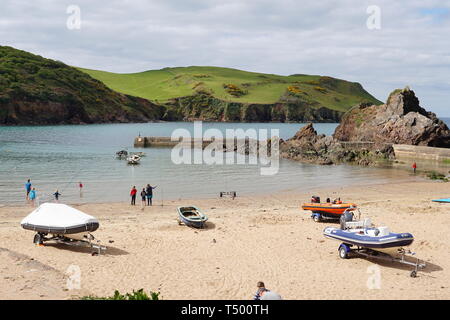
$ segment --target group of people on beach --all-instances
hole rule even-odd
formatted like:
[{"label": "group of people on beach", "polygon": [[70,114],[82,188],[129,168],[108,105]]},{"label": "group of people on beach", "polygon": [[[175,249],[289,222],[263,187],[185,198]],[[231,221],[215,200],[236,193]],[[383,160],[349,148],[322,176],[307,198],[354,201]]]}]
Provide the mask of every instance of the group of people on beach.
[{"label": "group of people on beach", "polygon": [[[26,183],[25,184],[26,195],[26,199],[31,205],[33,208],[36,204],[37,196],[37,192],[36,188],[32,186],[31,179],[28,179]],[[59,198],[62,194],[60,193],[58,189],[57,188],[53,194],[54,200],[57,204],[59,202]],[[80,197],[82,196],[82,192],[83,186],[82,182],[79,182],[78,185],[80,192]]]},{"label": "group of people on beach", "polygon": [[[143,209],[146,205],[148,206],[152,206],[153,190],[158,186],[151,186],[150,184],[146,184],[148,185],[144,187],[143,188],[140,194],[141,198],[141,203]],[[138,189],[137,191],[136,186],[133,186],[130,192],[131,201],[131,205],[136,205],[136,200]]]}]

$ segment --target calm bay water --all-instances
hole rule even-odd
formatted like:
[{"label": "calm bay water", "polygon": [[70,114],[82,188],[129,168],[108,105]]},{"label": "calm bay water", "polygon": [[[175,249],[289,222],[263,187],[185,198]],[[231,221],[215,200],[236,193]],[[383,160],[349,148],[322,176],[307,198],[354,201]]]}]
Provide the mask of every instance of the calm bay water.
[{"label": "calm bay water", "polygon": [[[139,133],[143,136],[169,136],[176,128],[186,128],[192,132],[194,124],[181,122],[165,123],[86,125],[22,127],[0,127],[0,205],[24,204],[25,194],[24,183],[30,177],[41,201],[49,200],[57,188],[62,195],[61,201],[66,203],[89,202],[128,201],[130,187],[136,185],[138,190],[148,183],[156,185],[155,200],[204,197],[217,197],[220,191],[237,191],[238,195],[254,193],[268,193],[286,190],[311,190],[328,187],[367,183],[380,183],[397,179],[410,179],[409,174],[403,171],[342,165],[336,166],[323,166],[304,164],[286,160],[281,160],[279,173],[273,176],[260,176],[260,167],[253,165],[176,165],[172,163],[169,148],[133,149],[133,140]],[[203,129],[216,128],[225,133],[226,128],[280,129],[280,138],[286,139],[292,137],[303,124],[257,123],[203,123]],[[115,159],[115,152],[122,149],[133,151],[143,151],[147,154],[138,166],[130,166],[123,160]],[[314,124],[319,133],[332,134],[337,124]],[[79,180],[85,185],[82,199],[78,191]]]}]

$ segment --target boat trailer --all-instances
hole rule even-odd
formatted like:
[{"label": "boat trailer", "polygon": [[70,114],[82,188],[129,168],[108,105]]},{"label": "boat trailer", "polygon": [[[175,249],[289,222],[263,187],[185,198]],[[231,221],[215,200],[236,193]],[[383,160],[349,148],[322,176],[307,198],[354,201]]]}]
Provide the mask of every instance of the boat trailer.
[{"label": "boat trailer", "polygon": [[410,273],[411,278],[416,278],[418,270],[426,267],[426,263],[418,259],[417,257],[415,262],[408,261],[404,258],[415,256],[415,253],[409,250],[405,250],[404,248],[399,248],[397,257],[381,252],[377,251],[367,248],[357,246],[357,248],[352,248],[351,249],[352,245],[343,243],[338,247],[339,256],[344,259],[349,258],[349,254],[356,254],[362,256],[366,258],[372,258],[385,261],[392,262],[400,263],[406,265],[412,266],[415,268]]},{"label": "boat trailer", "polygon": [[67,237],[63,235],[53,234],[49,237],[48,234],[38,232],[35,235],[33,241],[36,245],[44,245],[45,242],[52,241],[57,243],[77,247],[91,248],[91,255],[93,256],[100,255],[107,250],[106,246],[100,245],[100,241],[98,240],[94,244],[95,237],[90,233],[85,234],[82,239],[76,239]]}]

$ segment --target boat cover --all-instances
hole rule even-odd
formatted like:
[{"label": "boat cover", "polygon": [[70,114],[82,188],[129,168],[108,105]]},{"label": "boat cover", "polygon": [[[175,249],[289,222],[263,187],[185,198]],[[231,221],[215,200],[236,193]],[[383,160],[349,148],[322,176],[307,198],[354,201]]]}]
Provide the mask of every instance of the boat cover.
[{"label": "boat cover", "polygon": [[437,202],[450,203],[450,198],[446,198],[444,199],[440,199],[432,200],[433,202]]},{"label": "boat cover", "polygon": [[76,209],[64,204],[48,203],[44,203],[32,212],[21,221],[21,226],[25,229],[39,232],[57,234],[71,234],[94,231],[99,228],[99,223],[97,219]]}]

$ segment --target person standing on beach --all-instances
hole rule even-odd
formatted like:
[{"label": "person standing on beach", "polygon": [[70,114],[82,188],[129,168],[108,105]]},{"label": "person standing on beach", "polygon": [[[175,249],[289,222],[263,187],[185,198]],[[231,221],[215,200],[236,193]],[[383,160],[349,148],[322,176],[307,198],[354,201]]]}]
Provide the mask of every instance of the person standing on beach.
[{"label": "person standing on beach", "polygon": [[79,183],[80,199],[82,197],[82,193],[83,185],[81,181]]},{"label": "person standing on beach", "polygon": [[135,205],[136,199],[137,190],[135,186],[133,186],[130,192],[131,200],[131,205]]},{"label": "person standing on beach", "polygon": [[148,206],[152,206],[153,190],[153,189],[157,188],[155,187],[157,186],[153,187],[149,184],[147,184],[146,190],[147,204]]},{"label": "person standing on beach", "polygon": [[29,194],[29,199],[31,202],[31,204],[34,208],[35,204],[35,200],[37,197],[37,193],[35,189],[36,188],[32,188],[32,189]]},{"label": "person standing on beach", "polygon": [[140,194],[141,196],[141,203],[142,209],[143,211],[146,204],[146,194],[147,196],[146,190],[147,189],[143,188]]},{"label": "person standing on beach", "polygon": [[415,161],[412,166],[414,174],[416,174],[417,165]]},{"label": "person standing on beach", "polygon": [[59,196],[61,195],[58,190],[59,189],[57,189],[54,194],[53,194],[55,198],[55,202],[57,202],[58,204],[59,200]]},{"label": "person standing on beach", "polygon": [[28,179],[25,185],[26,193],[26,199],[29,200],[29,195],[32,188],[32,183],[31,185],[30,179]]}]

